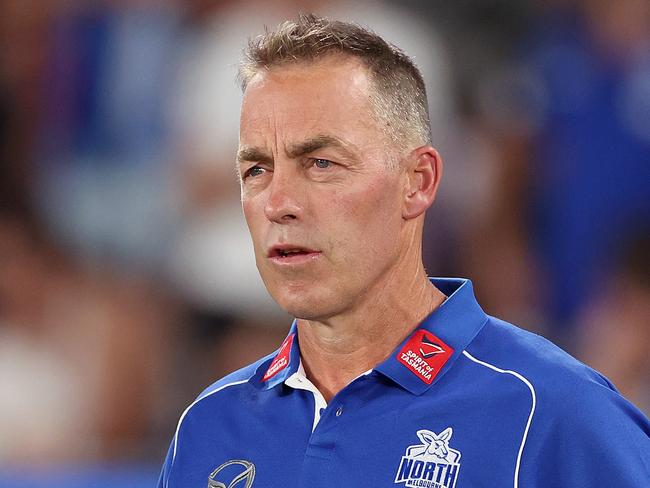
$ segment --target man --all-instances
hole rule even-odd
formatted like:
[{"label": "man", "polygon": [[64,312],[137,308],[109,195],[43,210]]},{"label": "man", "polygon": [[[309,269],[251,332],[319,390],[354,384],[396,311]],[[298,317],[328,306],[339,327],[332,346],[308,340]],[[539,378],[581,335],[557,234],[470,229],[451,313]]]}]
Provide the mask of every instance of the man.
[{"label": "man", "polygon": [[442,173],[442,160],[430,143],[425,89],[419,72],[405,55],[375,35],[353,25],[305,16],[251,42],[241,72],[244,93],[238,159],[243,209],[253,240],[259,272],[275,301],[297,318],[279,351],[213,384],[182,414],[159,481],[161,487],[389,487],[633,487],[650,486],[650,423],[601,376],[543,339],[485,314],[475,300],[469,280],[427,278],[420,255],[424,213],[435,197]]}]

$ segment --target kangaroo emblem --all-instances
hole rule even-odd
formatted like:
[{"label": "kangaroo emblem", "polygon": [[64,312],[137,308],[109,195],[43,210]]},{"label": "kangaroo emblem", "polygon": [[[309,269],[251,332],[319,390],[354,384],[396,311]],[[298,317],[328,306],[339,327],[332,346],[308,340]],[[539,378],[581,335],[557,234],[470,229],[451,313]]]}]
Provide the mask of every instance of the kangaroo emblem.
[{"label": "kangaroo emblem", "polygon": [[459,452],[449,448],[449,441],[452,437],[453,431],[451,427],[449,427],[439,434],[426,430],[418,430],[417,435],[422,442],[421,445],[410,446],[407,450],[406,455],[410,457],[421,457],[427,460],[450,463],[456,463],[460,457]]}]

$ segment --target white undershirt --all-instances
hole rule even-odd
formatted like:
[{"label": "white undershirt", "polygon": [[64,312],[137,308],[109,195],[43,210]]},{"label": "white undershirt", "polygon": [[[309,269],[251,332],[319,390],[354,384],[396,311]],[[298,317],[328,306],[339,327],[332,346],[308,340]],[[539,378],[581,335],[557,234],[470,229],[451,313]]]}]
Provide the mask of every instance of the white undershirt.
[{"label": "white undershirt", "polygon": [[[321,392],[318,389],[307,377],[301,359],[296,372],[287,378],[284,383],[289,386],[295,389],[299,389],[309,391],[314,395],[314,419],[312,428],[312,432],[314,431],[320,419],[321,411],[327,407],[327,403]],[[372,370],[372,368],[353,379],[353,381],[362,376],[369,374]]]}]

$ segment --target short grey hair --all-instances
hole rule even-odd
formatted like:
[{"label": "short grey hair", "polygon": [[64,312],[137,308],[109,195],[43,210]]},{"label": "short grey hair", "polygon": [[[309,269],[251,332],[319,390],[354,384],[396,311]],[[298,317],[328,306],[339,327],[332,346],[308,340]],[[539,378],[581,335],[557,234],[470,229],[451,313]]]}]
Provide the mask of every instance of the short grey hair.
[{"label": "short grey hair", "polygon": [[386,134],[402,149],[431,143],[429,114],[425,85],[421,74],[412,59],[397,47],[389,43],[375,33],[356,24],[309,15],[301,15],[297,20],[284,22],[273,31],[266,28],[263,35],[250,39],[240,66],[238,78],[243,92],[255,74],[262,70],[294,63],[313,62],[333,54],[346,55],[360,60],[367,69],[374,89],[370,96],[372,106]]}]

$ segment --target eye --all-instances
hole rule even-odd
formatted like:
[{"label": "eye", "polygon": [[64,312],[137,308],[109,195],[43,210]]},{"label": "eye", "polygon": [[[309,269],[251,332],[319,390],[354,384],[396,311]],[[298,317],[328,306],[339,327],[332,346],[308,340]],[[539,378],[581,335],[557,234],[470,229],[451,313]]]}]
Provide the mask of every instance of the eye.
[{"label": "eye", "polygon": [[331,166],[334,163],[326,159],[317,158],[313,159],[313,165],[320,169],[325,169]]},{"label": "eye", "polygon": [[259,166],[253,166],[244,172],[243,177],[244,180],[248,177],[254,177],[262,175],[266,170],[263,168]]}]

